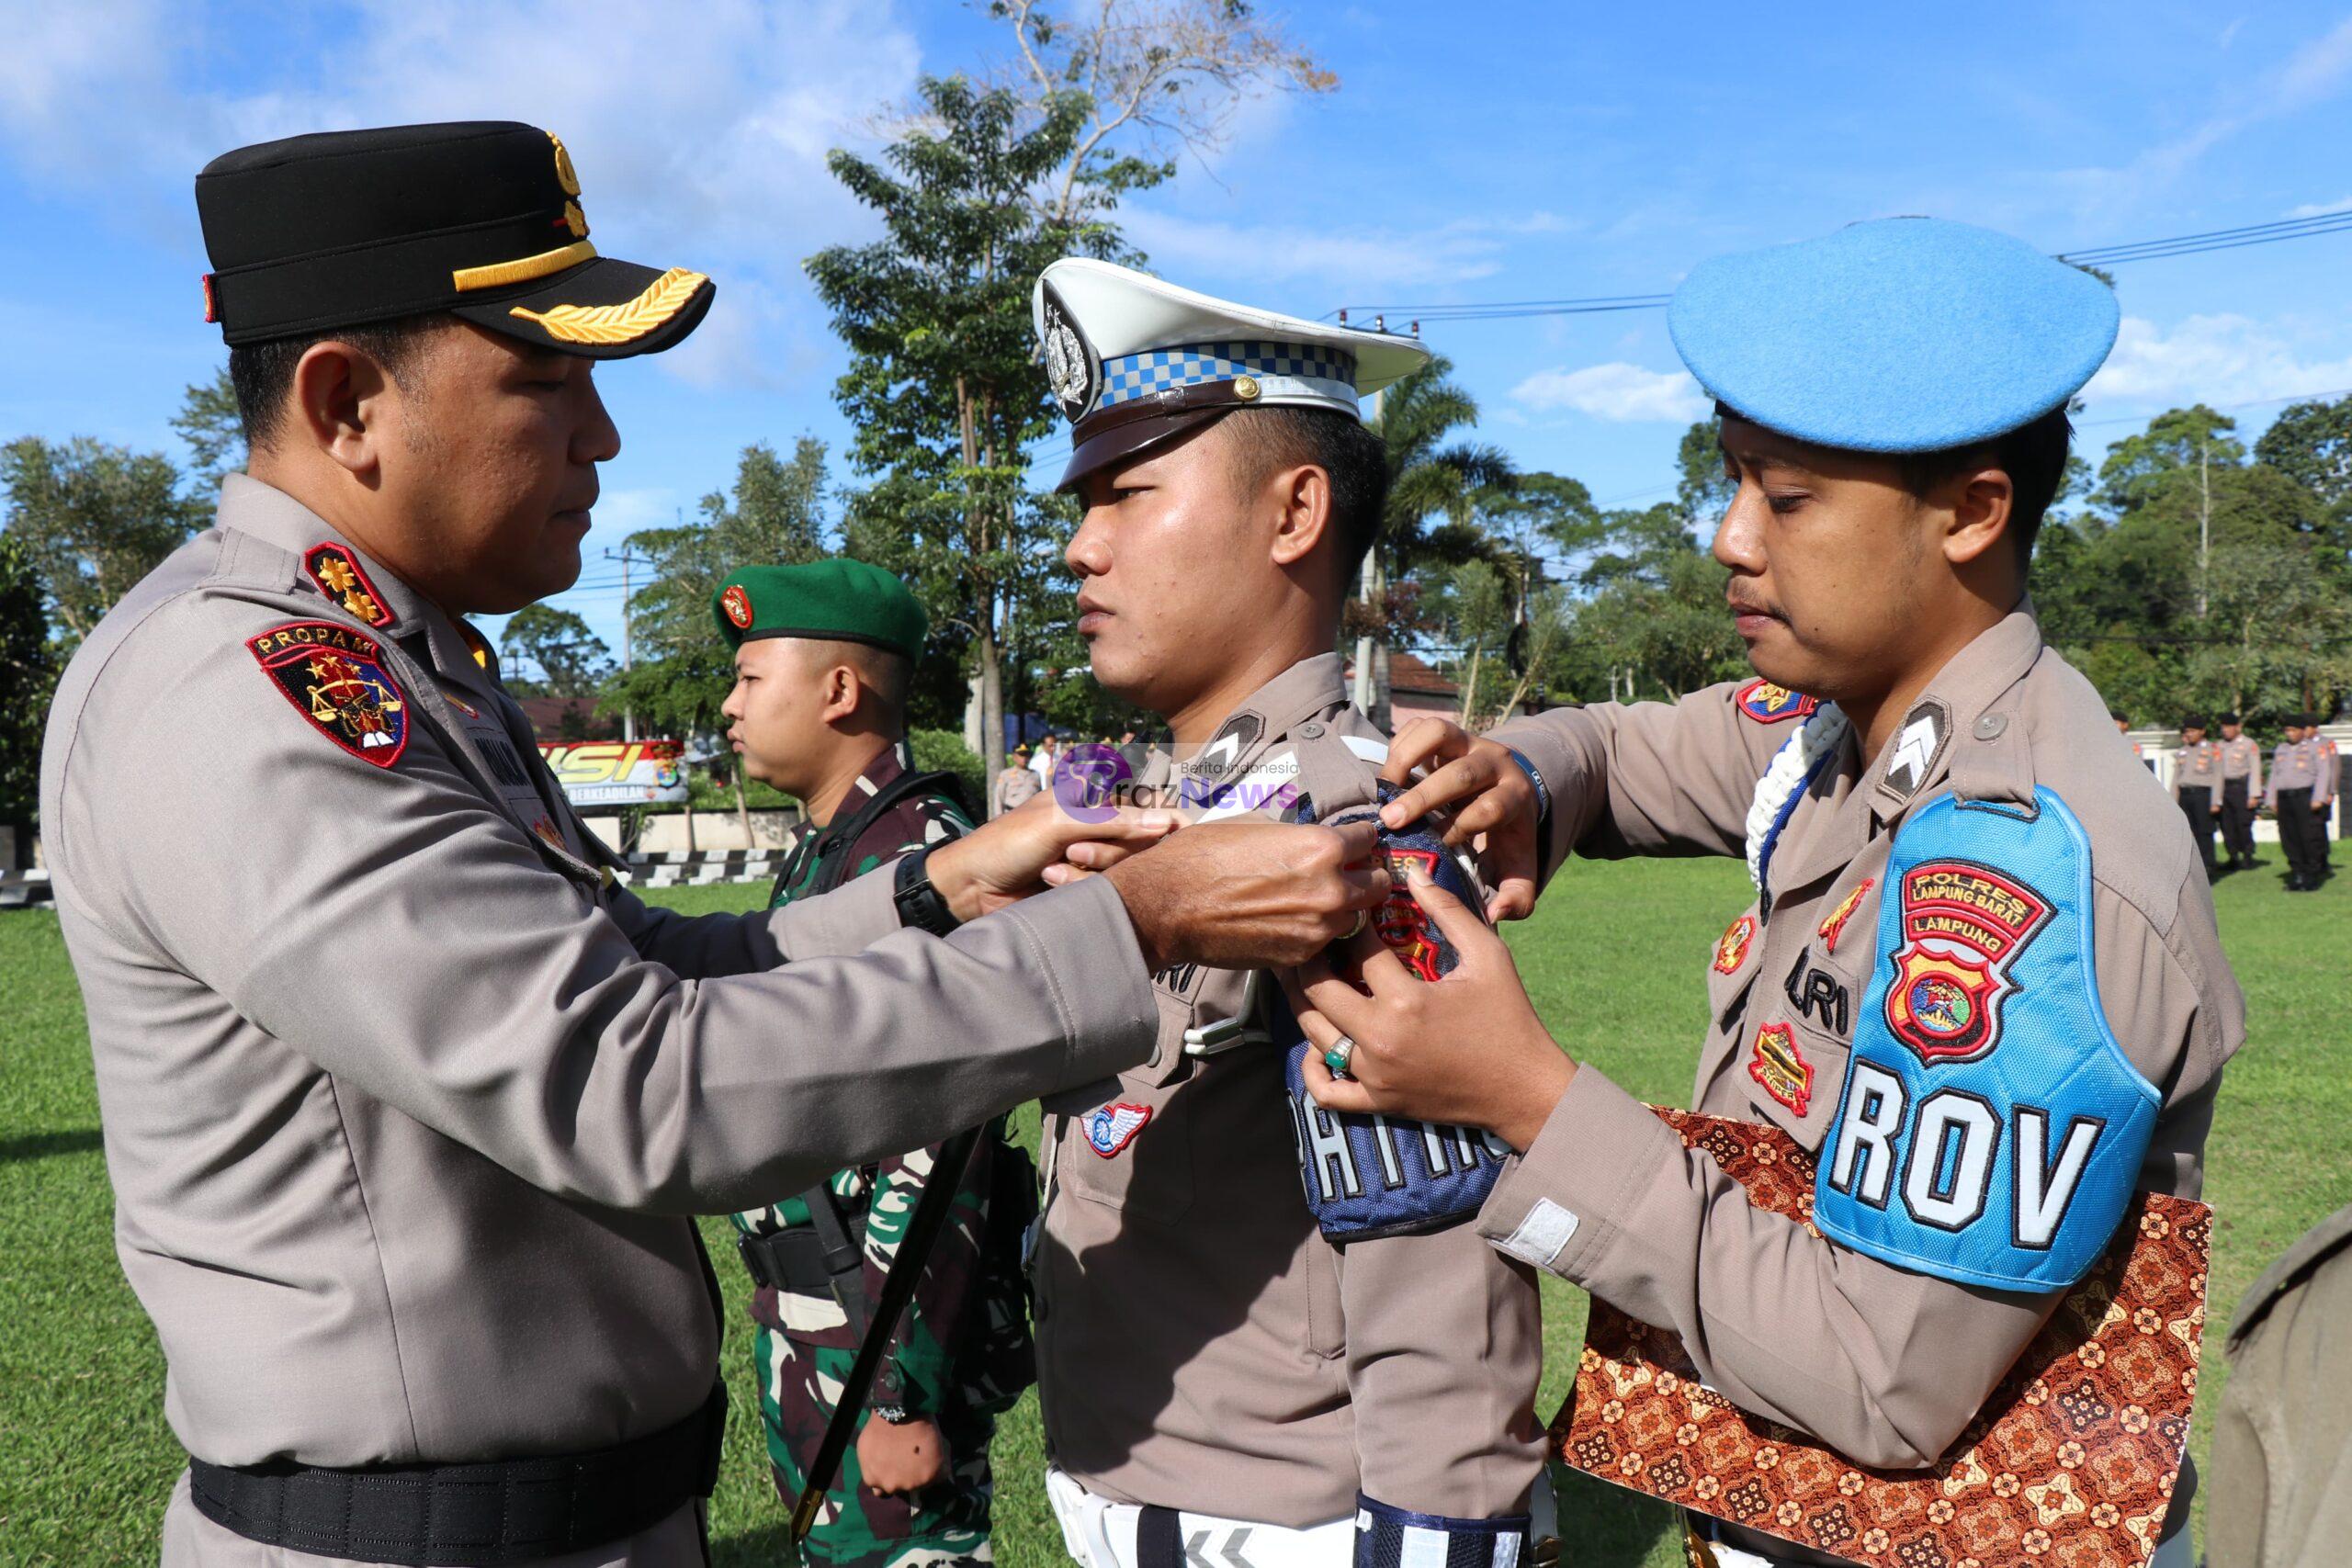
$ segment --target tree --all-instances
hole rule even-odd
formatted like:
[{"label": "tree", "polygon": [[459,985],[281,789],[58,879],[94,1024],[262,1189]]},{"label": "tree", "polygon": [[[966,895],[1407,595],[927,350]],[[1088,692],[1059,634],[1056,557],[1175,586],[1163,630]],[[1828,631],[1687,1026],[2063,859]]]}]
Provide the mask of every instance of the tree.
[{"label": "tree", "polygon": [[2241,462],[2246,456],[2245,446],[2233,436],[2236,422],[2200,403],[2187,410],[2170,410],[2152,420],[2144,432],[2113,444],[2098,471],[2098,500],[2111,509],[2123,509],[2136,503],[2147,487],[2166,473]]},{"label": "tree", "polygon": [[852,463],[876,481],[852,500],[847,522],[852,550],[910,577],[934,616],[968,637],[978,674],[982,756],[989,775],[1002,766],[1004,639],[1014,592],[1025,579],[1022,558],[1052,547],[1037,526],[1046,513],[1025,497],[1025,448],[1055,428],[1057,411],[1035,354],[1029,300],[1034,278],[1051,261],[1074,250],[1100,250],[1107,234],[1040,218],[1026,197],[1070,152],[1090,108],[1080,94],[1057,96],[1034,128],[1021,129],[1022,105],[1010,90],[982,90],[960,77],[922,83],[925,118],[909,125],[878,164],[836,149],[828,165],[853,195],[881,216],[887,238],[868,245],[827,247],[806,265],[853,357],[835,397],[854,427]]},{"label": "tree", "polygon": [[181,409],[170,423],[189,450],[192,465],[187,477],[197,500],[209,513],[225,474],[244,468],[247,457],[245,439],[233,383],[225,366],[209,383],[190,384],[185,389]]},{"label": "tree", "polygon": [[7,526],[46,594],[51,615],[68,649],[85,638],[118,600],[191,535],[203,512],[179,494],[179,473],[167,458],[79,436],[59,446],[28,435],[0,447],[0,485],[7,498]]},{"label": "tree", "polygon": [[2330,512],[2337,542],[2346,543],[2352,531],[2352,394],[2332,402],[2304,401],[2286,408],[2255,445],[2256,458],[2311,491]]},{"label": "tree", "polygon": [[1064,23],[1041,0],[989,0],[989,15],[1008,27],[1018,51],[990,82],[1015,94],[1034,125],[1053,118],[1056,102],[1075,94],[1084,104],[1065,154],[1035,193],[1038,215],[1053,227],[1077,227],[1129,191],[1150,187],[1172,176],[1179,146],[1204,157],[1224,147],[1234,112],[1244,99],[1272,91],[1326,93],[1336,90],[1340,80],[1243,0],[1102,0],[1090,17]]},{"label": "tree", "polygon": [[1698,546],[1680,501],[1604,514],[1604,537],[1580,577],[1591,596],[1577,609],[1573,626],[1579,692],[1605,692],[1614,701],[1651,695],[1673,698],[1745,670],[1745,651],[1723,604],[1729,571]]},{"label": "tree", "polygon": [[[714,491],[702,499],[695,520],[632,535],[626,546],[651,561],[649,584],[629,596],[632,638],[638,650],[632,668],[607,677],[599,706],[603,711],[632,714],[654,728],[684,738],[707,734],[719,728],[719,708],[733,682],[732,653],[712,620],[711,603],[721,579],[741,565],[797,562],[820,557],[826,447],[814,438],[802,437],[787,463],[762,443],[747,447],[741,456],[733,496]],[[734,777],[736,799],[749,841],[748,805],[738,769]]]},{"label": "tree", "polygon": [[1678,504],[1694,530],[1711,530],[1727,508],[1738,487],[1727,471],[1722,446],[1720,415],[1712,414],[1688,427],[1678,446]]},{"label": "tree", "polygon": [[540,673],[537,681],[510,681],[506,683],[522,694],[571,698],[594,695],[611,671],[610,649],[576,613],[536,603],[515,613],[507,622],[501,636],[502,645],[537,666]]},{"label": "tree", "polygon": [[0,826],[17,829],[17,854],[23,855],[38,809],[38,775],[43,732],[56,678],[40,583],[26,549],[12,533],[0,533]]},{"label": "tree", "polygon": [[[1468,392],[1451,380],[1452,362],[1440,355],[1385,389],[1371,427],[1384,446],[1390,484],[1378,534],[1367,559],[1366,581],[1358,610],[1359,624],[1367,624],[1371,665],[1369,713],[1376,723],[1385,724],[1389,708],[1389,653],[1392,640],[1407,632],[1388,587],[1424,564],[1445,568],[1479,555],[1485,543],[1474,523],[1481,492],[1511,487],[1517,472],[1498,446],[1448,438],[1477,421],[1477,405]],[[1366,684],[1359,676],[1359,696]]]}]

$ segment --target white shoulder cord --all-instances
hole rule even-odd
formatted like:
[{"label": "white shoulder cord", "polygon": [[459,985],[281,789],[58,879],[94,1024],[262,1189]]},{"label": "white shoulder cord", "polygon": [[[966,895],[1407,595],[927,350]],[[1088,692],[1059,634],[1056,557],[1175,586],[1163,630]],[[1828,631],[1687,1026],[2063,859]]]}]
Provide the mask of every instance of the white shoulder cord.
[{"label": "white shoulder cord", "polygon": [[1803,788],[1823,758],[1841,745],[1850,726],[1836,704],[1823,704],[1777,751],[1758,786],[1747,818],[1746,860],[1751,881],[1760,893],[1763,889],[1764,862],[1792,796]]}]

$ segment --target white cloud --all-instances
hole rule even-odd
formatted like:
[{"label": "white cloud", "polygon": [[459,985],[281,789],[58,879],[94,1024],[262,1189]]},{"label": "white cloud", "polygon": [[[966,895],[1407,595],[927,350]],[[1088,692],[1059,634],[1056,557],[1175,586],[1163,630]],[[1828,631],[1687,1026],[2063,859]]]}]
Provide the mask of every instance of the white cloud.
[{"label": "white cloud", "polygon": [[1181,281],[1186,274],[1242,275],[1257,280],[1308,280],[1332,305],[1407,286],[1443,285],[1481,279],[1500,270],[1505,241],[1517,235],[1555,231],[1565,225],[1557,216],[1541,211],[1520,216],[1459,220],[1419,232],[1373,229],[1314,232],[1282,224],[1247,225],[1182,217],[1136,205],[1122,209],[1125,231],[1149,257],[1154,269]]},{"label": "white cloud", "polygon": [[2190,315],[2167,332],[2143,318],[2124,317],[2114,353],[2086,389],[2086,398],[2137,403],[2202,401],[2211,405],[2256,402],[2352,386],[2352,356],[2331,360],[2301,358],[2293,339],[2280,331],[2239,314]]},{"label": "white cloud", "polygon": [[2282,216],[2289,220],[2297,220],[2352,209],[2352,192],[2333,201],[2301,204],[2289,210]]},{"label": "white cloud", "polygon": [[1620,423],[1654,422],[1687,423],[1704,416],[1710,404],[1695,381],[1686,372],[1656,372],[1627,362],[1611,362],[1572,370],[1548,369],[1529,377],[1512,389],[1516,400],[1538,410],[1570,409],[1602,420]]},{"label": "white cloud", "polygon": [[2060,177],[2086,197],[2136,197],[2165,185],[2211,148],[2252,126],[2295,114],[2336,96],[2352,80],[2352,17],[2346,18],[2326,33],[2297,49],[2282,62],[2183,134],[2151,149],[2124,167],[2071,170]]},{"label": "white cloud", "polygon": [[16,8],[0,62],[0,156],[46,186],[85,197],[111,220],[197,243],[190,181],[207,159],[232,147],[300,132],[458,118],[524,119],[561,135],[585,186],[582,205],[604,254],[709,271],[720,282],[719,306],[674,372],[699,385],[751,385],[775,374],[767,340],[821,323],[799,263],[820,245],[870,236],[878,220],[846,194],[824,165],[831,147],[871,145],[874,112],[908,96],[921,66],[917,43],[887,5],[857,0],[708,0],[689,9],[626,0],[521,0],[487,7],[464,0],[363,0],[319,31],[316,51],[273,67],[274,79],[303,86],[224,92],[204,74],[201,30],[160,0],[77,0],[74,5]]}]

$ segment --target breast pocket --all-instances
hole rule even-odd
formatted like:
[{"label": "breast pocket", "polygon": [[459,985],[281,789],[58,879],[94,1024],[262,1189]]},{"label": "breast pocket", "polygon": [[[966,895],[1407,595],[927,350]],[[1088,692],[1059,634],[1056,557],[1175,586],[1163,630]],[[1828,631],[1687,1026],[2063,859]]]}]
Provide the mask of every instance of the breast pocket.
[{"label": "breast pocket", "polygon": [[1118,1097],[1094,1109],[1072,1115],[1057,1157],[1057,1183],[1069,1197],[1160,1224],[1175,1224],[1192,1209],[1193,1195],[1192,1107],[1185,1100],[1190,1080],[1156,1084],[1124,1075],[1118,1081]]}]

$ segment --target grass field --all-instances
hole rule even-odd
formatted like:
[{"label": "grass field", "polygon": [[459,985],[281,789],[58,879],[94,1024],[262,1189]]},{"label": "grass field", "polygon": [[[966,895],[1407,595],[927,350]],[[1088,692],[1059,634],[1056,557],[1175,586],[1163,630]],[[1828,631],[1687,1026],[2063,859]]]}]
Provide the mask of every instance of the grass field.
[{"label": "grass field", "polygon": [[[6,1279],[5,1331],[0,1331],[0,1563],[88,1565],[153,1562],[161,1506],[182,1459],[161,1416],[162,1363],[153,1333],[119,1272],[80,1003],[52,914],[0,913],[0,1010],[7,1031],[0,1085],[0,1278]],[[2247,996],[2252,1036],[2227,1077],[2210,1145],[2208,1195],[2218,1210],[2209,1345],[2215,1344],[2239,1293],[2299,1233],[2352,1197],[2352,1158],[2340,1135],[2352,1118],[2351,1039],[2340,1003],[2345,954],[2352,946],[2352,879],[2312,897],[2285,897],[2273,865],[2226,882],[2217,890],[2225,940]],[[1513,939],[1532,991],[1555,1032],[1642,1098],[1681,1104],[1703,1015],[1699,970],[1715,934],[1747,899],[1741,868],[1727,861],[1577,866]],[[1662,1568],[1679,1562],[1664,1509],[1600,1483],[1575,1480],[1562,1490],[1566,1562],[1579,1568]],[[738,1398],[714,1519],[722,1565],[778,1563],[781,1510],[767,1485],[749,1398]],[[1063,1560],[1038,1483],[1042,1459],[1033,1396],[1005,1424],[997,1441],[1000,1560],[1021,1568],[1046,1568]],[[1584,1323],[1582,1297],[1556,1287],[1546,1295],[1547,1369],[1541,1407],[1547,1416],[1563,1397]],[[730,1308],[729,1371],[748,1364],[741,1271],[722,1266]],[[655,896],[693,911],[745,906],[751,890],[717,887]],[[2193,1448],[2203,1454],[2224,1372],[2215,1354],[2201,1387]],[[721,1220],[708,1224],[714,1252],[728,1264],[731,1235]]]}]

